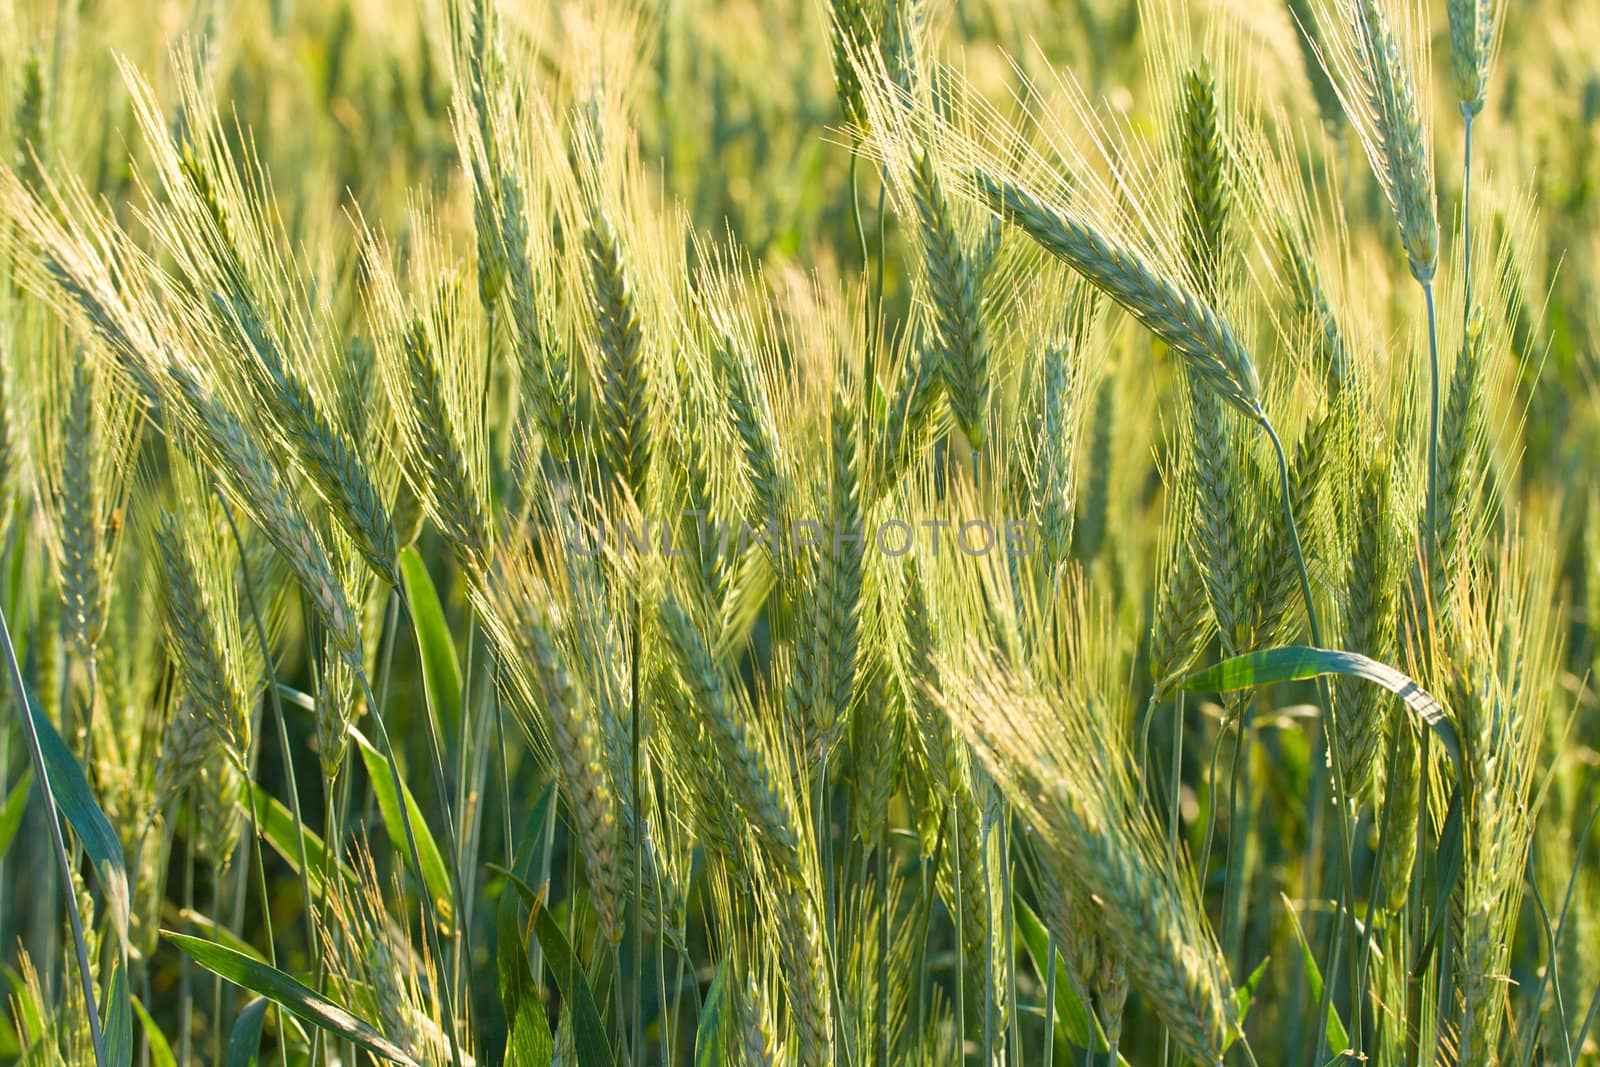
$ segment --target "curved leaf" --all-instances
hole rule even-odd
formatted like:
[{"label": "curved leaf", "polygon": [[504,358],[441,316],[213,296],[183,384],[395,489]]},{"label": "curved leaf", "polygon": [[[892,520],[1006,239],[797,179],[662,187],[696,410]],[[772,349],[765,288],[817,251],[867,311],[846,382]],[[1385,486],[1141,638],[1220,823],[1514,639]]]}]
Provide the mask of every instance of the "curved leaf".
[{"label": "curved leaf", "polygon": [[1459,735],[1438,701],[1411,678],[1397,669],[1357,653],[1304,646],[1285,646],[1234,657],[1192,674],[1183,681],[1185,690],[1204,692],[1225,692],[1280,682],[1306,680],[1322,675],[1333,674],[1361,679],[1381,686],[1400,698],[1441,741],[1460,775],[1466,772]]},{"label": "curved leaf", "polygon": [[396,798],[393,775],[383,754],[352,725],[348,731],[359,747],[384,824],[393,844],[402,851],[409,851],[405,825],[400,806],[402,799],[415,838],[423,882],[435,904],[440,922],[450,924],[453,915],[451,881],[441,852],[411,792],[404,782],[400,782],[401,798]]},{"label": "curved leaf", "polygon": [[694,1067],[717,1067],[732,1058],[729,1054],[731,1050],[727,1049],[726,1030],[723,1019],[728,994],[726,989],[728,961],[725,957],[718,965],[707,993],[701,1014],[695,1041]]},{"label": "curved leaf", "polygon": [[[292,813],[285,805],[258,785],[247,783],[241,787],[251,790],[255,801],[259,832],[295,875],[300,875],[300,848],[296,842],[296,823]],[[320,899],[324,893],[325,874],[328,868],[328,856],[324,840],[309,828],[301,825],[300,836],[309,869],[306,874],[311,893]],[[355,875],[341,859],[337,869],[347,885],[353,886],[357,883]],[[241,798],[241,807],[248,803]],[[383,782],[388,783],[387,772]]]},{"label": "curved leaf", "polygon": [[508,883],[501,891],[496,920],[497,947],[496,958],[502,1000],[508,1022],[508,1029],[505,1064],[549,1065],[554,1053],[553,1040],[538,986],[529,963],[527,935],[518,894]]},{"label": "curved leaf", "polygon": [[256,1065],[265,1014],[270,1002],[266,998],[258,997],[245,1006],[238,1016],[230,1034],[225,1056],[225,1067],[252,1067]]},{"label": "curved leaf", "polygon": [[533,924],[549,967],[556,978],[563,1000],[573,1013],[571,1024],[576,1050],[576,1067],[616,1067],[603,1020],[587,976],[578,962],[565,933],[543,906],[543,893],[535,891],[512,872],[491,864],[490,869],[505,877],[510,885],[515,887],[533,914]]},{"label": "curved leaf", "polygon": [[119,960],[113,968],[109,984],[104,997],[105,1016],[103,1029],[107,1061],[110,1067],[131,1067],[134,1055],[133,1025],[130,994],[127,985],[126,967]]},{"label": "curved leaf", "polygon": [[[1310,1000],[1314,1003],[1321,1003],[1324,982],[1322,974],[1291,901],[1287,895],[1280,894],[1289,917],[1301,951],[1303,963],[1306,970]],[[1327,1029],[1329,1041],[1335,1050],[1346,1049],[1349,1044],[1347,1032],[1334,1004],[1330,1002],[1328,1009]]]},{"label": "curved leaf", "polygon": [[427,699],[436,716],[453,718],[460,710],[462,685],[460,667],[439,597],[424,562],[413,546],[400,553],[401,576],[417,642]]},{"label": "curved leaf", "polygon": [[169,1042],[163,1033],[157,1026],[142,1001],[136,997],[131,1000],[132,1007],[139,1020],[148,1046],[150,1058],[155,1067],[178,1067]]},{"label": "curved leaf", "polygon": [[[1057,975],[1055,986],[1055,1017],[1058,1033],[1079,1048],[1103,1051],[1109,1049],[1104,1036],[1075,992],[1067,976],[1065,958],[1058,953],[1055,963]],[[1020,893],[1013,896],[1014,916],[1016,931],[1039,975],[1045,976],[1049,932]]]},{"label": "curved leaf", "polygon": [[170,931],[161,932],[203,967],[225,979],[268,999],[302,1019],[377,1056],[408,1067],[421,1067],[406,1052],[392,1043],[370,1024],[281,971],[218,944]]},{"label": "curved leaf", "polygon": [[36,731],[48,778],[57,808],[71,825],[92,862],[113,918],[120,944],[126,949],[129,918],[129,892],[124,854],[120,840],[97,802],[81,766],[46,715],[42,713],[31,693],[26,693],[27,705]]}]

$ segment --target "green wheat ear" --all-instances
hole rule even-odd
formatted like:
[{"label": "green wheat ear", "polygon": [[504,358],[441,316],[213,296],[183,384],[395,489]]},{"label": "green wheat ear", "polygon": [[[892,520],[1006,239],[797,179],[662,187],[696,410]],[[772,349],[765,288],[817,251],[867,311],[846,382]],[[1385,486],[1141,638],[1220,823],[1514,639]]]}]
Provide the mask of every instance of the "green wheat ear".
[{"label": "green wheat ear", "polygon": [[980,279],[967,250],[963,247],[930,154],[923,150],[912,169],[912,194],[916,205],[935,320],[936,357],[957,423],[975,450],[983,448],[991,387],[988,349],[979,294]]},{"label": "green wheat ear", "polygon": [[597,216],[589,229],[586,242],[600,360],[601,395],[607,456],[612,470],[637,496],[642,493],[651,456],[650,384],[641,329],[630,277],[615,230],[604,216]]},{"label": "green wheat ear", "polygon": [[1180,281],[1157,270],[1145,257],[1084,221],[1047,203],[1025,187],[979,170],[972,175],[978,191],[992,209],[1011,220],[1048,251],[1062,260],[1121,305],[1183,358],[1194,376],[1214,394],[1253,421],[1263,419],[1258,376],[1253,361],[1219,312]]},{"label": "green wheat ear", "polygon": [[1394,33],[1377,0],[1354,0],[1358,63],[1364,107],[1370,116],[1372,162],[1395,216],[1411,272],[1418,282],[1429,284],[1437,270],[1439,254],[1439,234],[1435,205],[1433,163],[1424,121],[1418,105],[1413,73],[1407,68]]}]

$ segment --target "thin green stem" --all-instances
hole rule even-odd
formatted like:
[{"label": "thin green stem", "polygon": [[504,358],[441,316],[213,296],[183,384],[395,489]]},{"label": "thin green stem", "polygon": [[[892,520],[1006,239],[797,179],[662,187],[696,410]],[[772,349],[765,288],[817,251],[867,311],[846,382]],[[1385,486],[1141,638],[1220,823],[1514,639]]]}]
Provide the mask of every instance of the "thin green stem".
[{"label": "thin green stem", "polygon": [[631,762],[630,771],[630,790],[632,809],[630,831],[633,855],[631,917],[632,996],[632,1034],[630,1046],[635,1067],[643,1067],[644,1055],[642,997],[643,972],[642,932],[643,884],[643,825],[644,815],[641,765],[642,755],[642,705],[640,693],[641,676],[640,665],[642,630],[642,605],[636,597],[632,606],[629,664],[630,677],[629,700]]}]

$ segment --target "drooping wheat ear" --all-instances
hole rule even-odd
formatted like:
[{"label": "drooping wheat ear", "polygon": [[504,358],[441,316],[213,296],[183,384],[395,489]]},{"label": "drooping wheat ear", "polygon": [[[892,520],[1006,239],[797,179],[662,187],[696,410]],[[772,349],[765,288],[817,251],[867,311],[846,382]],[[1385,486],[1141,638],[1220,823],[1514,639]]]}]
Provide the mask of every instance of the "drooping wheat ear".
[{"label": "drooping wheat ear", "polygon": [[540,702],[571,809],[571,826],[587,869],[587,879],[603,938],[616,945],[622,935],[622,872],[615,798],[606,759],[604,735],[592,707],[563,658],[554,633],[555,624],[546,606],[534,600],[541,592],[527,588],[509,606],[514,613],[515,633],[510,635],[539,690],[529,695]]},{"label": "drooping wheat ear", "polygon": [[1186,198],[1183,207],[1183,256],[1195,285],[1199,286],[1203,295],[1214,299],[1219,284],[1225,249],[1227,223],[1232,205],[1225,168],[1227,151],[1220,125],[1215,83],[1207,62],[1184,75],[1180,121],[1180,153]]},{"label": "drooping wheat ear", "polygon": [[447,407],[442,375],[427,326],[418,318],[407,328],[402,341],[412,417],[416,426],[415,459],[422,469],[427,497],[448,542],[471,572],[484,568],[491,552],[490,530],[479,495],[472,487],[466,455]]},{"label": "drooping wheat ear", "polygon": [[217,732],[231,764],[245,768],[251,747],[251,726],[245,690],[233,649],[220,627],[228,624],[217,615],[218,607],[201,569],[217,567],[216,560],[196,560],[192,545],[183,533],[183,518],[164,510],[153,534],[165,581],[168,642],[174,664],[196,706]]},{"label": "drooping wheat ear", "polygon": [[1384,784],[1386,812],[1385,816],[1382,876],[1388,914],[1397,914],[1401,912],[1410,889],[1416,853],[1416,821],[1422,794],[1423,770],[1420,765],[1418,742],[1410,711],[1398,702],[1390,702],[1389,740],[1394,749],[1392,753],[1392,774],[1388,775]]},{"label": "drooping wheat ear", "polygon": [[1450,34],[1453,84],[1463,112],[1471,117],[1480,113],[1485,102],[1489,66],[1492,55],[1498,15],[1496,0],[1449,0],[1447,7]]},{"label": "drooping wheat ear", "polygon": [[1459,561],[1463,529],[1467,528],[1474,474],[1473,465],[1478,460],[1482,444],[1482,419],[1485,361],[1484,322],[1480,311],[1472,316],[1453,371],[1440,428],[1438,501],[1432,542],[1438,549],[1429,555],[1430,601],[1436,609],[1445,604],[1448,578]]},{"label": "drooping wheat ear", "polygon": [[22,83],[18,94],[14,120],[16,139],[15,152],[18,177],[29,190],[37,194],[44,188],[45,184],[38,157],[46,149],[44,124],[46,115],[43,63],[37,46],[28,49],[22,65]]},{"label": "drooping wheat ear", "polygon": [[1395,215],[1411,274],[1422,284],[1430,283],[1437,269],[1439,246],[1432,158],[1413,78],[1379,0],[1348,0],[1357,36],[1355,57],[1367,128],[1363,131],[1369,159]]},{"label": "drooping wheat ear", "polygon": [[1097,559],[1106,537],[1110,515],[1110,488],[1116,475],[1116,454],[1118,410],[1117,382],[1114,370],[1101,380],[1096,394],[1089,445],[1089,452],[1081,515],[1076,524],[1075,555],[1087,563]]},{"label": "drooping wheat ear", "polygon": [[61,591],[66,612],[67,633],[82,654],[89,655],[97,643],[104,625],[105,601],[101,559],[99,490],[94,470],[97,452],[95,440],[94,379],[83,353],[73,359],[66,407],[62,414],[59,455],[50,460],[59,465],[59,491],[54,502],[57,513]]},{"label": "drooping wheat ear", "polygon": [[1220,1064],[1225,1042],[1238,1032],[1239,1022],[1225,963],[1202,910],[1187,864],[1173,865],[1157,827],[1133,799],[1125,752],[1108,747],[1102,713],[1094,711],[1080,685],[1038,694],[975,646],[969,653],[973,665],[949,678],[941,700],[1009,799],[1036,829],[1039,849],[1061,878],[1074,884],[1071,896],[1094,905],[1093,926],[1127,969],[1127,975],[1183,1050],[1205,1064]]},{"label": "drooping wheat ear", "polygon": [[398,540],[389,511],[357,444],[327,416],[299,373],[287,365],[261,318],[250,304],[215,296],[222,318],[231,321],[255,355],[265,392],[270,397],[273,416],[283,421],[284,438],[303,467],[312,486],[369,565],[392,586],[398,586]]},{"label": "drooping wheat ear", "polygon": [[911,174],[911,192],[917,211],[934,319],[935,352],[956,422],[975,450],[983,448],[990,387],[989,359],[979,291],[980,278],[962,244],[931,155],[926,149],[917,155]]},{"label": "drooping wheat ear", "polygon": [[1228,324],[1214,308],[1183,283],[1158,271],[1138,252],[1068,212],[1060,210],[1017,183],[979,170],[971,175],[979,193],[995,211],[1010,219],[1049,252],[1061,259],[1124,308],[1180,355],[1196,380],[1253,421],[1265,417],[1260,402],[1260,384],[1254,364]]},{"label": "drooping wheat ear", "polygon": [[646,356],[632,285],[615,230],[604,214],[597,214],[587,233],[586,242],[601,363],[601,394],[608,462],[614,475],[621,478],[636,496],[642,492],[650,459],[651,396]]},{"label": "drooping wheat ear", "polygon": [[[1294,540],[1285,517],[1274,511],[1264,550],[1257,557],[1257,572],[1252,584],[1260,637],[1269,647],[1286,641],[1291,608],[1301,598]],[[1289,468],[1291,509],[1298,522],[1296,533],[1306,556],[1316,556],[1321,529],[1316,520],[1316,506],[1324,490],[1326,473],[1333,468],[1330,457],[1339,431],[1339,410],[1317,416],[1303,430],[1295,445]]]},{"label": "drooping wheat ear", "polygon": [[1175,683],[1187,672],[1214,631],[1214,618],[1210,610],[1206,581],[1190,541],[1190,533],[1199,522],[1192,475],[1181,475],[1171,508],[1178,521],[1164,525],[1162,561],[1151,625],[1148,660],[1154,696],[1158,699],[1170,693]]},{"label": "drooping wheat ear", "polygon": [[500,239],[506,259],[511,328],[523,381],[524,402],[530,404],[546,448],[559,458],[565,457],[572,418],[568,410],[573,387],[568,361],[562,342],[550,325],[550,313],[536,279],[528,248],[528,227],[520,184],[512,174],[502,176],[499,199],[501,204]]},{"label": "drooping wheat ear", "polygon": [[669,599],[661,606],[661,620],[684,682],[693,700],[694,711],[720,757],[722,775],[727,779],[731,794],[750,820],[759,844],[773,854],[775,869],[801,877],[801,842],[798,817],[790,790],[786,788],[759,732],[728,701],[726,682],[697,626],[676,599]]},{"label": "drooping wheat ear", "polygon": [[[1345,624],[1343,647],[1388,663],[1393,658],[1400,569],[1399,539],[1392,514],[1392,476],[1386,458],[1379,456],[1368,466],[1360,485],[1352,518],[1356,525],[1345,583],[1343,613]],[[1354,683],[1337,686],[1335,719],[1346,792],[1353,798],[1362,798],[1371,784],[1376,754],[1381,750],[1385,726],[1384,710],[1389,697],[1375,686]]]},{"label": "drooping wheat ear", "polygon": [[186,368],[176,364],[167,369],[168,391],[182,402],[191,428],[217,470],[224,472],[237,498],[287,564],[328,631],[340,654],[356,669],[363,667],[363,650],[358,621],[323,544],[253,436],[237,417]]}]

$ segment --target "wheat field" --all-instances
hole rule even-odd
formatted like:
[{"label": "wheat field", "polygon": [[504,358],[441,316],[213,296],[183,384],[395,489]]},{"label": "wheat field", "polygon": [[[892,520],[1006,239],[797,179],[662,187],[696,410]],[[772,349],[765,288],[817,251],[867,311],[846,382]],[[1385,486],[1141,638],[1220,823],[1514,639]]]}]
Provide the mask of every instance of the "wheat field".
[{"label": "wheat field", "polygon": [[1557,0],[0,0],[0,1062],[35,1066],[751,1067],[1600,1064],[1600,186],[1600,4]]}]

